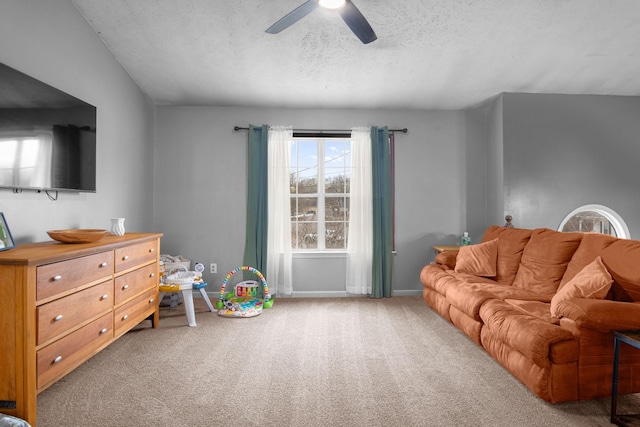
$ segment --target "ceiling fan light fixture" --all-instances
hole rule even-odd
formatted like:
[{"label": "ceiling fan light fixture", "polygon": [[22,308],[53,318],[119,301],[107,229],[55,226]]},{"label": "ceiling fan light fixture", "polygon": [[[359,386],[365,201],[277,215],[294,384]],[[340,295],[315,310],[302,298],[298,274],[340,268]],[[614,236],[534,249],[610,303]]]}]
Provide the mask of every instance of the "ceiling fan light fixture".
[{"label": "ceiling fan light fixture", "polygon": [[339,9],[345,6],[346,2],[346,0],[318,0],[318,5],[323,8],[332,10]]}]

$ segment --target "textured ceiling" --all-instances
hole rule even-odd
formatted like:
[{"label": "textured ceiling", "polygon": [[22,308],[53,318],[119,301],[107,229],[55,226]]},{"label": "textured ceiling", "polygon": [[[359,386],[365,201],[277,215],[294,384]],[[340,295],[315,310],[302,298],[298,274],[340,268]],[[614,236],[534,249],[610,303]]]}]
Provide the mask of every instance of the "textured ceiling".
[{"label": "textured ceiling", "polygon": [[144,92],[157,104],[291,107],[460,109],[475,105],[502,92],[640,95],[640,0],[357,0],[353,1],[369,21],[379,39],[364,46],[335,12],[318,9],[278,35],[265,34],[265,29],[306,0],[73,0],[75,5]]}]

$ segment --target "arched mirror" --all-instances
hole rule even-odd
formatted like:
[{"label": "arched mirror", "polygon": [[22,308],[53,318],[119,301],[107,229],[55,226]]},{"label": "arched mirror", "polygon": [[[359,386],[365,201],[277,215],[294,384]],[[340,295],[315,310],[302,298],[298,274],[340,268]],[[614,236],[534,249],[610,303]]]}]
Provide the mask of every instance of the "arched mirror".
[{"label": "arched mirror", "polygon": [[574,210],[567,215],[559,226],[558,230],[565,232],[593,232],[611,235],[622,238],[629,238],[630,234],[627,226],[623,219],[614,210],[602,205],[591,204],[582,206]]}]

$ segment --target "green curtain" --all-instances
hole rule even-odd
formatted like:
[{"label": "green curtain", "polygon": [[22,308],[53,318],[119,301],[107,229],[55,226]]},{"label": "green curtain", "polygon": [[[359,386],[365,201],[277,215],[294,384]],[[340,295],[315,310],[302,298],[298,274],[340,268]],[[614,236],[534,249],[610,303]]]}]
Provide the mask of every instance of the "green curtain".
[{"label": "green curtain", "polygon": [[[261,127],[250,125],[248,133],[248,192],[247,201],[245,245],[243,265],[254,267],[266,276],[267,260],[268,203],[268,125],[262,125]],[[246,280],[253,277],[245,277]]]},{"label": "green curtain", "polygon": [[392,221],[391,160],[389,141],[389,132],[387,127],[380,128],[371,127],[372,161],[373,207],[373,257],[371,298],[392,297],[392,274],[393,260]]}]

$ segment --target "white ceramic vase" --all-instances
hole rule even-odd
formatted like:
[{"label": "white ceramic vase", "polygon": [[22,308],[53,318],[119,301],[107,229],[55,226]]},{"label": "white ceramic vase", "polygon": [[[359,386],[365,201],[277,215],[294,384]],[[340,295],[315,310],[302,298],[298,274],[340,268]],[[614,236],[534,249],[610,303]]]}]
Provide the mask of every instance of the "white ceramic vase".
[{"label": "white ceramic vase", "polygon": [[124,224],[125,218],[111,218],[111,227],[110,234],[117,236],[121,236],[125,234],[125,229]]}]

